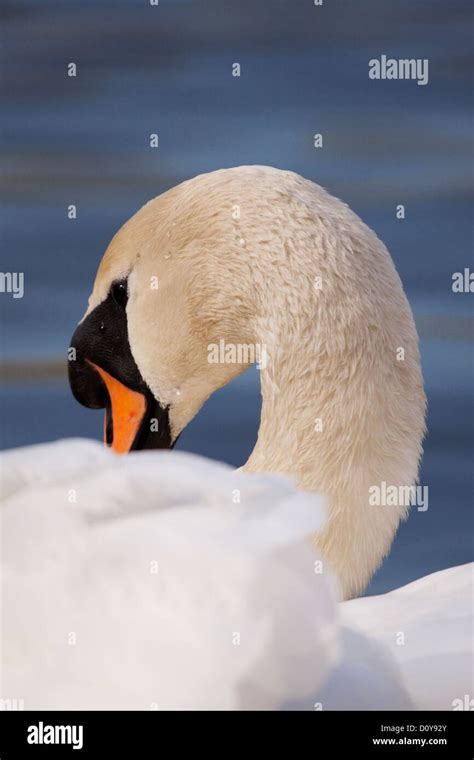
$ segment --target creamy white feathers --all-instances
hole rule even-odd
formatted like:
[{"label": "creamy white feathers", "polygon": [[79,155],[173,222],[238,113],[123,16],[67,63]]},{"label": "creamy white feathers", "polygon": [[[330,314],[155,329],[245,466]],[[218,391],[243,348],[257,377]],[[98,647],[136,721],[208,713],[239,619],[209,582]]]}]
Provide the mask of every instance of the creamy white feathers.
[{"label": "creamy white feathers", "polygon": [[169,407],[172,435],[176,437],[214,391],[247,368],[244,363],[209,363],[209,346],[217,344],[263,346],[267,361],[261,371],[262,410],[257,443],[244,469],[253,472],[277,472],[293,476],[299,488],[328,495],[328,520],[315,543],[331,564],[346,599],[361,592],[389,549],[399,522],[407,515],[407,504],[382,508],[369,505],[369,489],[384,482],[393,486],[410,486],[416,482],[424,428],[425,402],[415,324],[398,275],[384,245],[350,208],[317,185],[293,173],[263,166],[245,166],[205,174],[183,183],[146,204],[115,235],[100,264],[87,314],[106,298],[113,281],[128,276],[127,324],[131,350],[141,375],[158,400]]}]

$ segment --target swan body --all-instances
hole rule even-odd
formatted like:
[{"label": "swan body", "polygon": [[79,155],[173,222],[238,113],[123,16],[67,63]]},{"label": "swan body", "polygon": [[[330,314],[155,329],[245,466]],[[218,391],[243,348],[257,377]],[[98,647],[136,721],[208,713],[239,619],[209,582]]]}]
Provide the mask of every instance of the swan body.
[{"label": "swan body", "polygon": [[[71,384],[77,398],[88,406],[107,406],[90,368],[99,370],[103,381],[113,376],[132,388],[140,405],[140,392],[157,411],[148,420],[154,420],[163,433],[151,443],[149,431],[131,446],[136,429],[128,430],[122,449],[171,445],[211,394],[249,366],[242,361],[209,361],[212,346],[256,346],[265,358],[260,370],[262,406],[257,443],[243,470],[247,472],[279,473],[291,476],[300,490],[321,492],[328,497],[328,519],[313,540],[337,579],[344,599],[360,593],[388,551],[400,520],[407,516],[408,504],[373,506],[369,498],[370,489],[384,483],[407,488],[416,482],[424,432],[425,402],[416,331],[408,302],[389,254],[380,240],[350,209],[319,186],[291,172],[260,166],[245,166],[205,174],[185,182],[149,202],[117,232],[101,261],[87,310],[72,341],[82,360],[70,363]],[[112,409],[109,441],[117,448],[119,432],[117,405],[112,399]],[[116,288],[127,292],[127,301],[120,317]],[[143,407],[127,412],[127,419],[143,419]]]},{"label": "swan body", "polygon": [[143,452],[121,459],[92,441],[69,440],[5,452],[0,459],[3,483],[0,513],[2,524],[2,675],[0,699],[22,697],[25,709],[452,709],[471,692],[472,565],[441,571],[388,594],[339,603],[329,572],[320,572],[319,558],[306,537],[323,526],[325,507],[321,496],[296,490],[286,478],[233,472],[230,467],[184,453]]},{"label": "swan body", "polygon": [[389,651],[402,678],[402,682],[414,705],[420,708],[434,710],[460,710],[466,694],[473,695],[473,675],[472,667],[473,645],[473,610],[474,564],[471,563],[430,574],[388,594],[351,600],[340,605],[342,627],[370,636]]},{"label": "swan body", "polygon": [[[324,515],[320,497],[299,493],[286,481],[238,474],[229,467],[183,453],[143,452],[121,460],[94,442],[71,440],[16,450],[2,455],[3,484],[1,514],[4,548],[2,564],[2,696],[21,695],[26,709],[206,709],[277,708],[288,698],[303,698],[326,676],[337,657],[337,613],[328,583],[315,583],[314,554],[305,537],[321,525]],[[237,488],[241,503],[234,501]]]}]

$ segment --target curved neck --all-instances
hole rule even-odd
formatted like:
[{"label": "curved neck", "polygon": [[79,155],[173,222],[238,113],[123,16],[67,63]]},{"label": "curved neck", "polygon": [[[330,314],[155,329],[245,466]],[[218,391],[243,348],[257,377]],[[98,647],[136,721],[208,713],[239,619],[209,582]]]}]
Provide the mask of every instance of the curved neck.
[{"label": "curved neck", "polygon": [[[275,304],[257,330],[258,341],[267,349],[267,366],[261,370],[262,411],[257,443],[243,470],[253,472],[278,472],[292,476],[300,489],[320,491],[328,497],[328,518],[325,530],[314,540],[335,572],[345,598],[361,592],[388,550],[399,522],[408,512],[405,503],[389,508],[371,506],[370,488],[383,482],[396,485],[410,485],[416,480],[421,447],[424,402],[415,329],[404,297],[400,289],[390,304],[382,304],[376,312],[370,295],[355,304],[328,289],[315,299],[310,287],[302,284],[297,292],[288,293],[298,304],[298,310]],[[397,363],[396,350],[401,343],[409,354],[402,363]]]}]

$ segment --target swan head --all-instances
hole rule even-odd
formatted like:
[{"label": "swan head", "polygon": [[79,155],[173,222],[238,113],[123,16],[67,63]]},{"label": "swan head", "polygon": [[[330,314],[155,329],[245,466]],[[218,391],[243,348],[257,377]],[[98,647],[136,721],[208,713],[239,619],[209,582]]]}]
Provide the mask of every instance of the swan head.
[{"label": "swan head", "polygon": [[221,340],[231,344],[252,342],[253,337],[249,316],[254,310],[251,305],[252,294],[249,279],[242,276],[242,235],[232,214],[233,200],[236,204],[241,187],[232,187],[232,170],[201,176],[184,183],[149,202],[122,227],[112,240],[100,264],[87,310],[72,337],[69,366],[70,384],[75,398],[88,408],[105,408],[104,439],[118,453],[145,448],[171,448],[183,429],[211,394],[249,366],[249,360],[226,362],[212,361],[211,351]]},{"label": "swan head", "polygon": [[[370,490],[384,483],[407,487],[416,483],[425,427],[425,398],[416,330],[410,308],[389,253],[381,241],[350,209],[319,186],[291,172],[256,166],[221,170],[186,181],[143,206],[116,234],[102,258],[86,312],[73,335],[69,357],[70,384],[75,397],[88,407],[106,409],[105,442],[120,453],[142,448],[169,448],[209,396],[249,366],[260,348],[266,359],[260,375],[262,410],[256,445],[244,467],[247,471],[291,474],[299,488],[325,493],[329,504],[328,522],[316,541],[340,579],[345,597],[361,591],[389,548],[399,522],[407,515],[408,505],[403,500],[391,509],[373,505]],[[214,347],[225,346],[225,350],[215,360]],[[232,348],[253,347],[246,355]]]}]

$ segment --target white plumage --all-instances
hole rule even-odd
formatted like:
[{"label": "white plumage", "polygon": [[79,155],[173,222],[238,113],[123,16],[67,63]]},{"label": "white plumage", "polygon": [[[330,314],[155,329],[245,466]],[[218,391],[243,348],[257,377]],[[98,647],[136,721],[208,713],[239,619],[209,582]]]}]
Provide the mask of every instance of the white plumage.
[{"label": "white plumage", "polygon": [[[236,473],[226,466],[180,452],[143,452],[120,458],[89,441],[69,440],[7,452],[2,455],[2,681],[0,698],[22,698],[26,709],[76,708],[189,709],[293,708],[318,709],[432,707],[445,709],[471,690],[469,656],[470,570],[467,566],[435,574],[391,594],[338,604],[328,571],[320,566],[309,536],[321,527],[325,511],[321,496],[296,491],[285,478]],[[405,631],[405,646],[396,646],[396,632]]]}]

